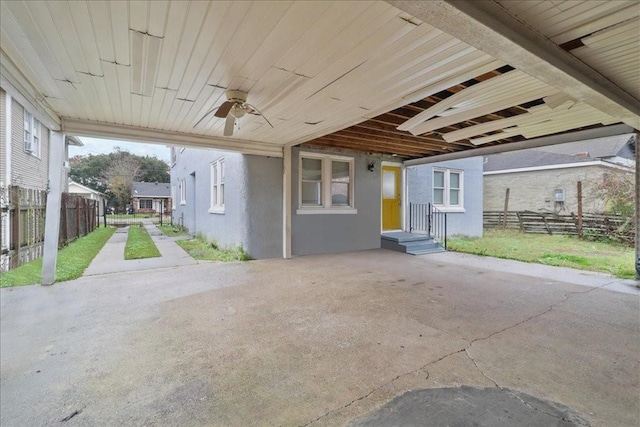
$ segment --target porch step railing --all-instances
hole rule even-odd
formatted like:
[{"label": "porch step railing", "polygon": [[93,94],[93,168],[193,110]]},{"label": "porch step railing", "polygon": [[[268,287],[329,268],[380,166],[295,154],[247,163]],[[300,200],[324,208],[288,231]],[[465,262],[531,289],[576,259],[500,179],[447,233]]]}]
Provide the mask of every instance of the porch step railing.
[{"label": "porch step railing", "polygon": [[423,204],[409,203],[409,232],[424,233],[442,245],[446,250],[447,244],[447,214],[439,210],[431,203]]}]

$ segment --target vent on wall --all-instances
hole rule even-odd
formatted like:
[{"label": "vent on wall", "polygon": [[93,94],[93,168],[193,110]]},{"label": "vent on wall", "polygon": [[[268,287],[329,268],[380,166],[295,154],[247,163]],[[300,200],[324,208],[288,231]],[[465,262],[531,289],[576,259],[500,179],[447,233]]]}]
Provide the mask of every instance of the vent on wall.
[{"label": "vent on wall", "polygon": [[143,96],[152,96],[158,68],[162,38],[135,31],[130,29],[131,81],[131,92]]}]

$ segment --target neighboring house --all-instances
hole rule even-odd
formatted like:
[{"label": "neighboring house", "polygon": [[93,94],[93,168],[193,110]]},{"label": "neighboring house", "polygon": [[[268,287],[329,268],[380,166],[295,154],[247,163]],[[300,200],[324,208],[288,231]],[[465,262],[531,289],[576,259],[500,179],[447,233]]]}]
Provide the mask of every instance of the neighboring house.
[{"label": "neighboring house", "polygon": [[[294,146],[291,163],[292,188],[291,215],[291,255],[304,255],[380,248],[382,231],[407,230],[407,205],[403,195],[408,193],[418,203],[428,203],[436,197],[436,206],[450,213],[452,233],[478,235],[482,234],[482,159],[470,159],[409,168],[403,178],[402,166],[391,158],[386,161],[377,156],[337,153]],[[174,223],[183,224],[192,234],[201,233],[224,247],[241,247],[255,258],[281,257],[283,248],[283,159],[201,149],[172,147],[171,175]],[[433,188],[434,178],[442,183]],[[403,185],[403,179],[409,181],[408,186]]]},{"label": "neighboring house", "polygon": [[484,167],[484,211],[503,211],[505,203],[506,192],[509,188],[508,211],[546,211],[566,214],[577,213],[578,182],[581,182],[583,212],[598,213],[603,212],[605,202],[597,190],[605,174],[617,173],[628,174],[633,177],[635,167],[634,154],[637,140],[633,133],[619,136],[538,148],[486,156]]},{"label": "neighboring house", "polygon": [[170,183],[146,182],[133,182],[131,193],[132,199],[132,206],[136,213],[166,213],[171,211],[172,205]]},{"label": "neighboring house", "polygon": [[[49,152],[50,130],[39,121],[34,113],[26,108],[0,88],[0,207],[1,211],[0,246],[0,272],[6,270],[42,256],[44,233],[44,214],[49,175]],[[69,145],[83,145],[78,139],[68,137],[65,141],[65,152]],[[66,168],[63,172],[63,191],[66,191],[67,172]]]},{"label": "neighboring house", "polygon": [[103,193],[75,182],[71,180],[68,180],[68,193],[80,196],[87,199],[94,200],[98,200],[98,215],[101,216],[104,214],[104,210],[107,199],[107,196]]}]

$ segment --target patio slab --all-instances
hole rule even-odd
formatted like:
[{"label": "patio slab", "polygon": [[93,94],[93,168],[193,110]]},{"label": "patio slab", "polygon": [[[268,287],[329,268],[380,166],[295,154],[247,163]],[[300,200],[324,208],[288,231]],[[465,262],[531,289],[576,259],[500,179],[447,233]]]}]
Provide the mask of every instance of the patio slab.
[{"label": "patio slab", "polygon": [[54,425],[67,418],[67,425],[342,425],[359,420],[408,391],[463,387],[507,389],[566,407],[594,426],[638,425],[639,417],[640,306],[637,295],[606,290],[607,280],[595,287],[476,267],[427,257],[413,257],[383,250],[236,263],[211,263],[91,276],[49,287],[33,286],[1,290],[1,364],[0,425]]}]

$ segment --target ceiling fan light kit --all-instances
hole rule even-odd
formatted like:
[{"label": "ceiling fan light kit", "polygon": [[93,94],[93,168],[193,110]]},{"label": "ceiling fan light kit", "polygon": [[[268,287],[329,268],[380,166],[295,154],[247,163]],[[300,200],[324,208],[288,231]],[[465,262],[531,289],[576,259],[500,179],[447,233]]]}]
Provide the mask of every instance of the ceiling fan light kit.
[{"label": "ceiling fan light kit", "polygon": [[228,90],[225,92],[227,99],[225,102],[218,107],[207,112],[194,126],[195,128],[199,124],[210,114],[215,111],[214,116],[220,118],[225,118],[225,124],[223,134],[225,136],[232,136],[236,122],[236,120],[241,118],[247,114],[250,114],[262,116],[269,125],[273,128],[273,126],[269,120],[254,106],[246,102],[247,96],[247,92],[236,90]]}]

